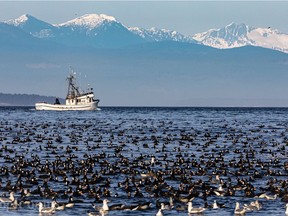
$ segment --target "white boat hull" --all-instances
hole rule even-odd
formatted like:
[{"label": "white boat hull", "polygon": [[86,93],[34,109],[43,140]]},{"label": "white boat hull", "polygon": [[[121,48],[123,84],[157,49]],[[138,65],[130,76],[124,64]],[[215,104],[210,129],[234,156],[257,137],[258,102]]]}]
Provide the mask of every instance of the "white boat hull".
[{"label": "white boat hull", "polygon": [[35,105],[35,109],[38,110],[53,110],[57,111],[72,110],[95,110],[99,109],[98,106],[98,102],[100,101],[96,101],[88,104],[84,104],[70,105],[52,104],[49,104],[44,102],[36,103]]}]

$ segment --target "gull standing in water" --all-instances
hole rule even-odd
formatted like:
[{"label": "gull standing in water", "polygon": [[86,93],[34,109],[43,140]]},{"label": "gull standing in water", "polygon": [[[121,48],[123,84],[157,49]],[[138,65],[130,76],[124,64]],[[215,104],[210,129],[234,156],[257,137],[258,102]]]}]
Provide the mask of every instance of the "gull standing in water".
[{"label": "gull standing in water", "polygon": [[214,209],[218,209],[219,207],[215,199],[213,204],[212,205],[213,210]]},{"label": "gull standing in water", "polygon": [[103,202],[103,206],[102,207],[103,211],[109,211],[108,201],[109,202],[111,202],[107,199],[104,199]]},{"label": "gull standing in water", "polygon": [[246,212],[245,208],[241,209],[240,210],[240,206],[239,202],[236,202],[236,204],[234,212],[236,215],[244,215]]},{"label": "gull standing in water", "polygon": [[162,212],[162,209],[158,209],[160,210],[157,212],[156,216],[164,216]]},{"label": "gull standing in water", "polygon": [[55,212],[55,208],[53,207],[47,208],[49,207],[45,208],[43,207],[43,203],[41,202],[37,205],[39,205],[39,213],[50,214],[56,213]]},{"label": "gull standing in water", "polygon": [[192,201],[188,202],[188,213],[195,214],[200,213],[206,210],[207,209],[203,207],[193,208],[192,202],[190,202]]},{"label": "gull standing in water", "polygon": [[105,211],[105,212],[109,211],[108,201],[109,202],[111,202],[107,199],[104,199],[103,202],[102,206],[97,206],[93,204],[92,205],[95,210],[101,211]]}]

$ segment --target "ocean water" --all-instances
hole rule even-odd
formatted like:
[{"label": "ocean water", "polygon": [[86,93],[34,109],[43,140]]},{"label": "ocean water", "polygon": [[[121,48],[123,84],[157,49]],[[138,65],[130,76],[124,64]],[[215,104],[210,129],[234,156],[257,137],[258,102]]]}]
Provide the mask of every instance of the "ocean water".
[{"label": "ocean water", "polygon": [[[174,197],[174,208],[162,211],[164,215],[188,215],[187,203],[179,202],[176,197],[187,197],[189,189],[194,195],[193,206],[202,207],[206,204],[211,205],[214,200],[225,205],[225,208],[213,209],[209,207],[202,215],[233,215],[236,201],[242,206],[259,199],[262,209],[246,212],[250,215],[284,215],[285,211],[288,167],[287,151],[288,145],[288,109],[284,108],[190,108],[104,107],[99,111],[46,111],[37,111],[30,107],[0,107],[0,176],[1,180],[0,195],[7,196],[12,189],[17,200],[21,201],[21,189],[28,189],[33,192],[41,185],[41,193],[34,193],[24,199],[32,201],[29,205],[20,204],[16,210],[9,210],[8,204],[0,202],[0,215],[38,215],[38,201],[49,207],[54,196],[58,202],[67,202],[68,198],[62,195],[70,189],[75,193],[67,193],[75,199],[75,207],[55,212],[56,215],[84,215],[93,210],[92,203],[100,207],[103,199],[109,199],[108,205],[122,204],[126,206],[135,206],[150,202],[150,207],[145,210],[115,210],[107,212],[106,215],[155,215],[159,209],[158,203],[169,202],[169,197]],[[220,184],[215,179],[217,173],[220,177],[224,195],[219,197],[215,192]],[[99,202],[95,201],[95,193],[89,193],[87,186],[98,191]],[[276,198],[270,200],[258,196],[263,193]],[[232,196],[226,193],[229,187],[234,189]],[[30,183],[33,176],[37,183]],[[92,175],[98,180],[92,181]],[[177,211],[176,207],[185,208]],[[146,178],[142,174],[150,174]],[[73,182],[73,177],[79,180]],[[105,189],[110,193],[104,193]]]}]

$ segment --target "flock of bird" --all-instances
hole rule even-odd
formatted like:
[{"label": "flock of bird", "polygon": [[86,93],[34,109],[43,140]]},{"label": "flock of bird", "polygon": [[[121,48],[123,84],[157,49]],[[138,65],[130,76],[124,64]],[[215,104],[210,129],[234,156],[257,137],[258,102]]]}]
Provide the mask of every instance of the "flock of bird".
[{"label": "flock of bird", "polygon": [[192,122],[184,119],[125,118],[112,119],[106,118],[71,116],[71,118],[33,119],[0,119],[0,202],[8,205],[1,205],[0,212],[5,210],[22,213],[70,215],[75,213],[93,215],[148,215],[203,214],[207,213],[232,215],[276,213],[274,205],[283,207],[277,212],[288,215],[288,173],[287,147],[288,143],[288,122],[256,123],[252,119],[236,120],[200,118]]}]

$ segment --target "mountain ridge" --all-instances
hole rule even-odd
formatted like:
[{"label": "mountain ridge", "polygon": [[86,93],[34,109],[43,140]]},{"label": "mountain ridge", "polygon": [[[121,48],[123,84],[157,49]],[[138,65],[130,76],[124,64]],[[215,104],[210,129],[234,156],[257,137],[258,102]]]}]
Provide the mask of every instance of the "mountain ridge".
[{"label": "mountain ridge", "polygon": [[271,29],[271,27],[265,28],[259,28],[253,27],[243,24],[238,24],[234,22],[224,27],[219,29],[211,29],[205,32],[195,34],[192,38],[202,44],[220,49],[235,48],[243,46],[256,46],[271,49],[277,50],[283,52],[288,53],[288,34],[281,33],[276,29]]},{"label": "mountain ridge", "polygon": [[288,53],[288,34],[282,33],[275,29],[267,28],[252,27],[245,24],[238,24],[233,22],[222,28],[218,29],[211,29],[205,32],[195,34],[186,36],[176,31],[171,30],[154,28],[146,29],[139,27],[130,27],[123,24],[114,17],[103,14],[87,14],[60,24],[50,24],[44,21],[39,20],[31,15],[25,14],[18,18],[6,21],[7,24],[12,25],[37,38],[51,41],[70,46],[80,46],[85,47],[89,46],[99,48],[108,48],[121,47],[133,44],[149,42],[174,41],[181,42],[195,43],[220,49],[235,48],[243,46],[258,46],[283,52]]}]

